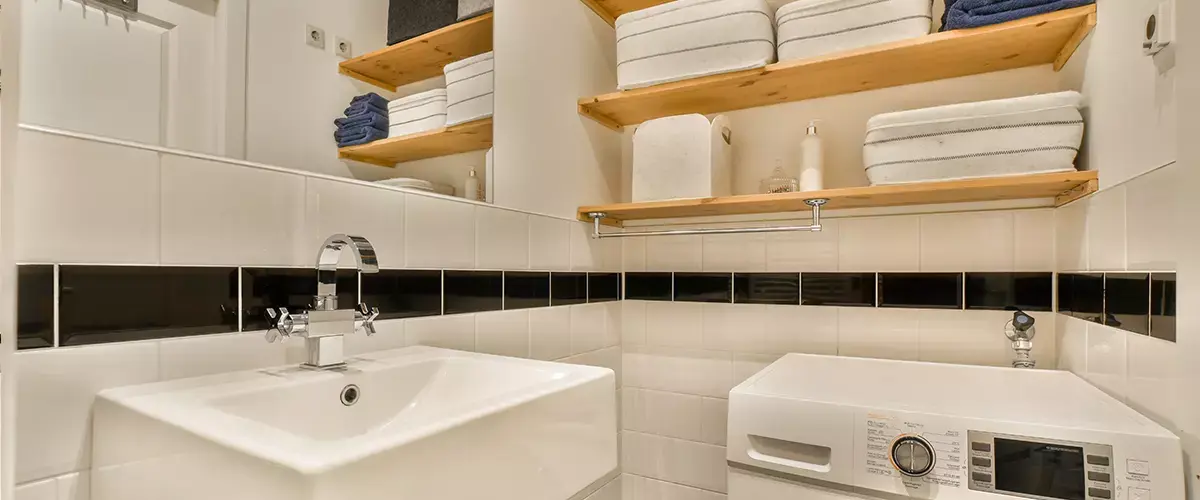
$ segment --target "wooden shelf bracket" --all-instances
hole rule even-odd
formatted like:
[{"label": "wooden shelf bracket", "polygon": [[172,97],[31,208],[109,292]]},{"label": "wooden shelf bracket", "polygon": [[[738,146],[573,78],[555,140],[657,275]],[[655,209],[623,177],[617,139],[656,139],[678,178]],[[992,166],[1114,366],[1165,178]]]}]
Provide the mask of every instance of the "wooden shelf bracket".
[{"label": "wooden shelf bracket", "polygon": [[804,203],[811,207],[812,219],[812,225],[800,226],[758,227],[736,228],[698,229],[674,230],[630,231],[615,233],[602,233],[600,230],[602,222],[608,215],[603,212],[588,212],[587,216],[592,220],[593,226],[592,239],[657,236],[700,235],[723,234],[769,233],[782,232],[819,232],[823,230],[821,222],[821,208],[830,200],[821,198],[805,199]]}]

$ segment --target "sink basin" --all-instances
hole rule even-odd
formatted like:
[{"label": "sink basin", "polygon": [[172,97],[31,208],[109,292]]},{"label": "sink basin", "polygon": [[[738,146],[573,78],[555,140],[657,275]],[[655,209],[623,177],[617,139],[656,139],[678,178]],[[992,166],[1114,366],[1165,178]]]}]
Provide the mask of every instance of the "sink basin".
[{"label": "sink basin", "polygon": [[92,500],[229,499],[263,500],[478,499],[567,499],[617,467],[615,376],[610,369],[502,357],[425,347],[414,347],[365,355],[349,360],[345,371],[316,371],[293,366],[232,373],[102,391],[95,404],[92,485]]}]

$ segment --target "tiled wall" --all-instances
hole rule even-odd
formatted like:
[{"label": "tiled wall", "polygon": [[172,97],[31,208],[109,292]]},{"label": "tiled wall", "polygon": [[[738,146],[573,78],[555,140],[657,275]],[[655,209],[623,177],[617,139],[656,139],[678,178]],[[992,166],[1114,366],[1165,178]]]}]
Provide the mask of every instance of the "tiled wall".
[{"label": "tiled wall", "polygon": [[[1075,278],[1076,296],[1083,294],[1092,298],[1065,307],[1060,296],[1060,309],[1064,314],[1057,315],[1059,338],[1059,366],[1075,373],[1172,430],[1181,430],[1182,406],[1179,397],[1183,375],[1178,341],[1174,326],[1173,309],[1160,302],[1149,319],[1149,329],[1140,328],[1142,315],[1104,314],[1099,311],[1113,312],[1114,294],[1128,293],[1114,287],[1113,277],[1137,281],[1136,289],[1140,292],[1143,277],[1148,273],[1156,281],[1174,280],[1177,260],[1174,230],[1185,223],[1176,207],[1181,167],[1173,163],[1098,192],[1094,195],[1058,209],[1056,213],[1057,257],[1060,271]],[[1154,304],[1153,295],[1161,293],[1167,285],[1157,288],[1151,282],[1151,308]]]},{"label": "tiled wall", "polygon": [[[243,288],[249,269],[312,269],[319,244],[331,233],[363,235],[375,245],[383,272],[363,282],[363,298],[385,308],[398,302],[388,279],[405,270],[447,270],[452,283],[460,271],[505,271],[513,278],[545,277],[559,293],[551,295],[568,305],[380,320],[376,336],[350,335],[346,349],[352,354],[417,344],[605,366],[620,371],[620,302],[584,303],[577,288],[586,274],[620,270],[620,242],[590,240],[587,225],[572,221],[265,166],[230,163],[22,129],[16,205],[16,250],[20,264],[58,265],[61,271],[108,266],[163,268],[241,268]],[[20,499],[86,500],[87,471],[90,464],[90,408],[96,393],[106,388],[300,362],[304,357],[302,340],[271,344],[242,317],[244,333],[218,333],[182,338],[160,338],[71,347],[64,341],[60,306],[58,348],[24,350],[15,356],[21,376],[18,394],[17,478]],[[148,305],[114,296],[113,306],[134,312]]]},{"label": "tiled wall", "polygon": [[[1029,308],[1038,323],[1034,354],[1040,368],[1054,368],[1056,357],[1055,316],[1045,304],[1053,296],[1046,283],[1054,269],[1054,212],[1048,209],[942,214],[828,218],[823,232],[633,238],[623,240],[627,300],[622,305],[623,386],[622,391],[622,485],[626,500],[718,500],[725,493],[725,431],[729,390],[786,352],[795,352],[1009,366],[1013,355],[1002,330],[1013,312],[999,310],[1010,300]],[[1017,298],[1014,278],[1033,278],[1035,299]],[[987,282],[1000,276],[1002,285]],[[875,296],[882,276],[882,294]]]}]

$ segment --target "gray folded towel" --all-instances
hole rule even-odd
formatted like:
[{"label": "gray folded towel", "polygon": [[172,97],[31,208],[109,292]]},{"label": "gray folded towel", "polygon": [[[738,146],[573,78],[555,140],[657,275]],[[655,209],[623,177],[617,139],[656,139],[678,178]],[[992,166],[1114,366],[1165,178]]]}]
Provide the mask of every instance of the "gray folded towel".
[{"label": "gray folded towel", "polygon": [[388,24],[388,44],[393,45],[412,38],[437,30],[455,23],[458,17],[458,0],[390,0]]}]

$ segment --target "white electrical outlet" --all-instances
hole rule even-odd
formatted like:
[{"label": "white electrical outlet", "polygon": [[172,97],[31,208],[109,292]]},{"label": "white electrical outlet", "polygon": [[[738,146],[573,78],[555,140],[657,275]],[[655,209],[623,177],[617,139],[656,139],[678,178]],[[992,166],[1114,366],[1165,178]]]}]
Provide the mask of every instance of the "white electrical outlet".
[{"label": "white electrical outlet", "polygon": [[325,47],[325,32],[323,29],[310,25],[306,25],[306,44],[323,51]]},{"label": "white electrical outlet", "polygon": [[335,38],[335,51],[337,55],[345,59],[349,59],[353,57],[352,52],[352,43],[347,39],[339,36]]},{"label": "white electrical outlet", "polygon": [[1155,7],[1145,20],[1145,37],[1143,43],[1143,51],[1145,55],[1150,56],[1156,55],[1171,46],[1175,36],[1175,15],[1174,0],[1164,0]]}]

